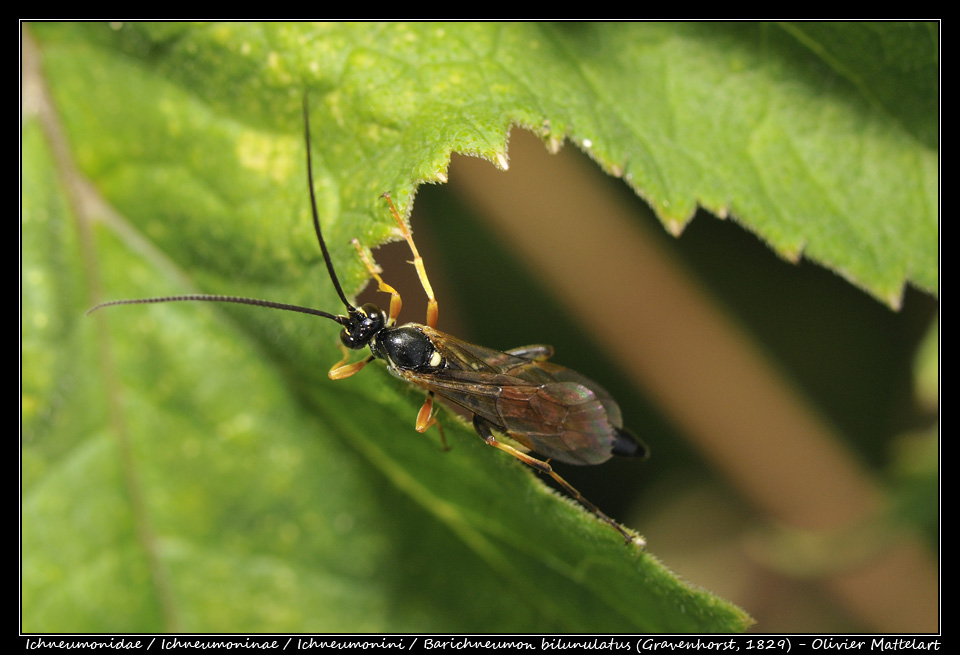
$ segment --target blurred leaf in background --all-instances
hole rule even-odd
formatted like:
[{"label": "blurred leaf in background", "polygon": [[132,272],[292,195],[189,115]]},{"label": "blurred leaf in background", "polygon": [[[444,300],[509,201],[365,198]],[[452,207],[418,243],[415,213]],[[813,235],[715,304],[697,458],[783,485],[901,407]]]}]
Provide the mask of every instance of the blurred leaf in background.
[{"label": "blurred leaf in background", "polygon": [[[939,408],[913,396],[915,349],[935,319],[938,266],[938,26],[934,24],[284,24],[42,23],[25,26],[22,142],[23,626],[24,631],[733,631],[759,620],[761,630],[936,630],[937,458],[904,468],[900,434],[932,431]],[[654,460],[561,471],[602,508],[649,537],[648,553],[625,548],[614,533],[443,413],[453,451],[442,454],[435,434],[412,431],[420,396],[374,367],[336,384],[325,373],[338,358],[335,325],[255,308],[188,305],[117,308],[84,319],[83,312],[98,300],[198,292],[253,296],[337,311],[308,217],[300,99],[310,92],[318,200],[334,262],[349,291],[359,291],[367,276],[348,243],[354,236],[370,247],[397,237],[379,195],[388,190],[407,212],[420,183],[451,181],[450,185],[420,188],[412,223],[440,298],[440,328],[498,349],[545,341],[557,347],[557,361],[604,382],[621,402],[626,422],[653,446]],[[390,245],[376,254],[394,280],[410,256]],[[414,285],[404,292],[404,320],[422,320]],[[622,181],[604,178],[570,146],[550,157],[567,139]],[[745,611],[673,576],[651,553],[689,579],[737,602]],[[874,536],[870,550],[843,548],[859,535]],[[698,207],[734,222],[694,216]],[[784,553],[806,565],[785,568]]]}]

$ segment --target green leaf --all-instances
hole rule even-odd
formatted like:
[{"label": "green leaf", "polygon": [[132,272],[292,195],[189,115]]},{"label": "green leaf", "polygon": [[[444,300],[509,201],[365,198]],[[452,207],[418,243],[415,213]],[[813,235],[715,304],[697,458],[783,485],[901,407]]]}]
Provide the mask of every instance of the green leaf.
[{"label": "green leaf", "polygon": [[[630,546],[572,501],[550,490],[522,465],[486,446],[452,415],[442,415],[453,450],[443,454],[436,434],[417,435],[412,428],[420,397],[374,366],[341,383],[328,381],[325,371],[338,359],[334,325],[316,319],[243,307],[176,304],[106,310],[85,318],[83,312],[98,300],[202,291],[261,297],[335,310],[339,306],[312,235],[307,204],[300,101],[305,88],[311,95],[318,201],[337,269],[348,287],[358,289],[366,275],[348,243],[353,236],[372,246],[393,236],[393,224],[378,195],[387,189],[408,210],[416,183],[441,177],[451,150],[501,157],[509,123],[552,124],[559,138],[579,113],[550,117],[543,82],[568,86],[571,66],[561,55],[570,36],[535,26],[171,25],[40,24],[33,27],[53,105],[23,124],[23,630],[28,631],[733,631],[751,623],[743,611],[676,578],[650,554]],[[542,59],[511,72],[509,59],[541,28]],[[46,120],[62,122],[61,135]]]},{"label": "green leaf", "polygon": [[907,284],[937,291],[938,47],[936,26],[893,23],[711,24],[95,24],[30,25],[52,106],[33,111],[28,88],[23,133],[23,394],[23,629],[29,631],[731,631],[750,624],[743,611],[677,579],[649,554],[625,547],[615,533],[502,453],[494,452],[449,414],[441,415],[453,450],[444,454],[433,431],[420,436],[411,429],[422,397],[372,365],[351,379],[333,384],[325,373],[339,357],[334,325],[307,317],[234,306],[180,305],[117,308],[83,317],[96,300],[200,292],[254,296],[336,311],[339,306],[318,251],[308,215],[300,102],[310,92],[317,199],[335,264],[349,293],[368,278],[348,241],[356,236],[369,247],[397,237],[394,224],[378,195],[389,190],[406,213],[419,183],[444,181],[451,152],[472,153],[503,166],[509,125],[530,127],[553,149],[568,138],[647,200],[670,231],[681,232],[698,206],[740,222],[786,259],[812,258],[894,307]]},{"label": "green leaf", "polygon": [[[262,128],[290,131],[297,118],[297,98],[305,87],[315,95],[316,120],[322,132],[330,195],[341,200],[329,208],[377,215],[376,199],[385,187],[401,196],[443,174],[451,151],[474,153],[494,161],[505,153],[505,130],[511,122],[531,127],[555,143],[569,137],[637,190],[674,232],[682,228],[698,205],[741,222],[790,260],[804,255],[826,265],[890,304],[897,305],[907,280],[931,292],[937,289],[937,36],[933,24],[641,24],[286,25],[238,24],[206,26],[130,25],[106,35],[103,29],[43,26],[103,46],[103,53],[124,52],[129,64],[154,66],[160,79],[140,80],[130,89],[109,83],[95,104],[102,123],[128,108],[126,97],[145,92],[162,111],[170,89],[153,88],[162,79],[212,108]],[[165,123],[144,134],[142,121],[123,121],[142,138],[167,139],[170,153],[183,152],[183,143],[169,137],[202,118],[177,117],[171,104]],[[89,87],[102,68],[68,71],[77,90]],[[216,153],[195,151],[193,164],[209,169]],[[65,42],[62,66],[79,68]],[[370,236],[384,237],[387,224]]]}]

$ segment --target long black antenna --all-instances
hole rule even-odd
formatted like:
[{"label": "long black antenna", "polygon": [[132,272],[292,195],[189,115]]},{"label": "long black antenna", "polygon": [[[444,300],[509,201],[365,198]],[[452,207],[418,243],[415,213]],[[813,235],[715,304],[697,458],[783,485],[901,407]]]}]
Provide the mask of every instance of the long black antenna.
[{"label": "long black antenna", "polygon": [[309,106],[308,95],[305,91],[303,99],[303,113],[304,117],[308,180],[308,186],[314,227],[322,252],[330,278],[340,298],[350,312],[356,309],[347,299],[342,289],[335,271],[326,245],[322,236],[316,203],[313,181],[311,147],[309,120]]},{"label": "long black antenna", "polygon": [[143,304],[151,304],[171,302],[190,301],[223,302],[258,306],[318,316],[331,319],[343,325],[343,317],[311,308],[259,299],[233,296],[201,294],[182,295],[152,298],[117,300],[101,303],[89,309],[86,313],[86,316],[102,308],[118,305]]},{"label": "long black antenna", "polygon": [[[258,299],[233,296],[201,294],[188,294],[184,295],[137,299],[117,300],[101,303],[86,311],[87,315],[106,307],[118,305],[143,304],[151,304],[171,302],[194,301],[231,303],[252,305],[328,318],[347,327],[349,318],[306,307]],[[331,280],[340,298],[351,314],[356,313],[356,308],[347,301],[333,267],[330,256],[321,232],[313,184],[312,162],[310,142],[308,95],[304,92],[303,111],[305,127],[305,141],[307,160],[308,183],[314,227]]]}]

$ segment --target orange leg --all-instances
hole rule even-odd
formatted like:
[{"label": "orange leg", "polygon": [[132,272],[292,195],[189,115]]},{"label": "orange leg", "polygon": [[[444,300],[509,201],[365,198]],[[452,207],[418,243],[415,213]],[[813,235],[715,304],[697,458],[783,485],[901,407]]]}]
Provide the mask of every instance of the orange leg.
[{"label": "orange leg", "polygon": [[371,260],[361,246],[358,239],[353,239],[352,242],[369,272],[378,282],[378,290],[382,292],[391,294],[390,310],[388,320],[388,325],[393,325],[400,312],[402,305],[401,295],[391,286],[384,282],[380,275],[383,270]]},{"label": "orange leg", "polygon": [[340,347],[344,354],[343,358],[329,370],[328,377],[333,380],[339,380],[347,378],[359,372],[363,367],[374,359],[374,356],[348,364],[350,351],[340,343]]},{"label": "orange leg", "polygon": [[555,472],[549,464],[524,453],[509,445],[498,441],[492,433],[492,424],[480,417],[475,415],[473,423],[475,429],[481,438],[489,445],[507,453],[539,472],[547,474],[552,478],[571,496],[600,519],[618,532],[625,540],[627,545],[632,543],[641,547],[645,545],[643,538],[637,535],[632,535],[623,527],[582,496],[582,494]]},{"label": "orange leg", "polygon": [[436,426],[440,434],[444,451],[448,451],[449,449],[442,427],[433,414],[434,392],[429,392],[425,401],[418,414],[416,424],[416,431],[423,433],[432,426]]},{"label": "orange leg", "polygon": [[414,259],[412,263],[415,267],[424,290],[428,298],[428,304],[426,320],[426,325],[435,329],[438,318],[438,304],[435,298],[433,290],[426,273],[423,261],[415,245],[411,233],[403,221],[390,196],[389,193],[384,193],[381,197],[385,198],[394,217],[401,230],[403,237],[407,242],[412,252]]}]

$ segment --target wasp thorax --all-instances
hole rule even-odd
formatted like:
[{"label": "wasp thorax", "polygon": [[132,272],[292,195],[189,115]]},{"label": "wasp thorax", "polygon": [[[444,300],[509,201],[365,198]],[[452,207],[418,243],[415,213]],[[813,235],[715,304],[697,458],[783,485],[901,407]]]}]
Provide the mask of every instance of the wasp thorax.
[{"label": "wasp thorax", "polygon": [[341,341],[348,349],[360,349],[368,345],[375,335],[385,327],[386,319],[383,311],[374,304],[368,303],[359,308],[355,308],[350,311],[343,329],[340,334]]},{"label": "wasp thorax", "polygon": [[407,370],[420,370],[439,367],[442,362],[442,357],[436,350],[429,337],[418,328],[410,325],[385,330],[378,336],[374,345],[375,354],[387,360],[397,368]]}]

